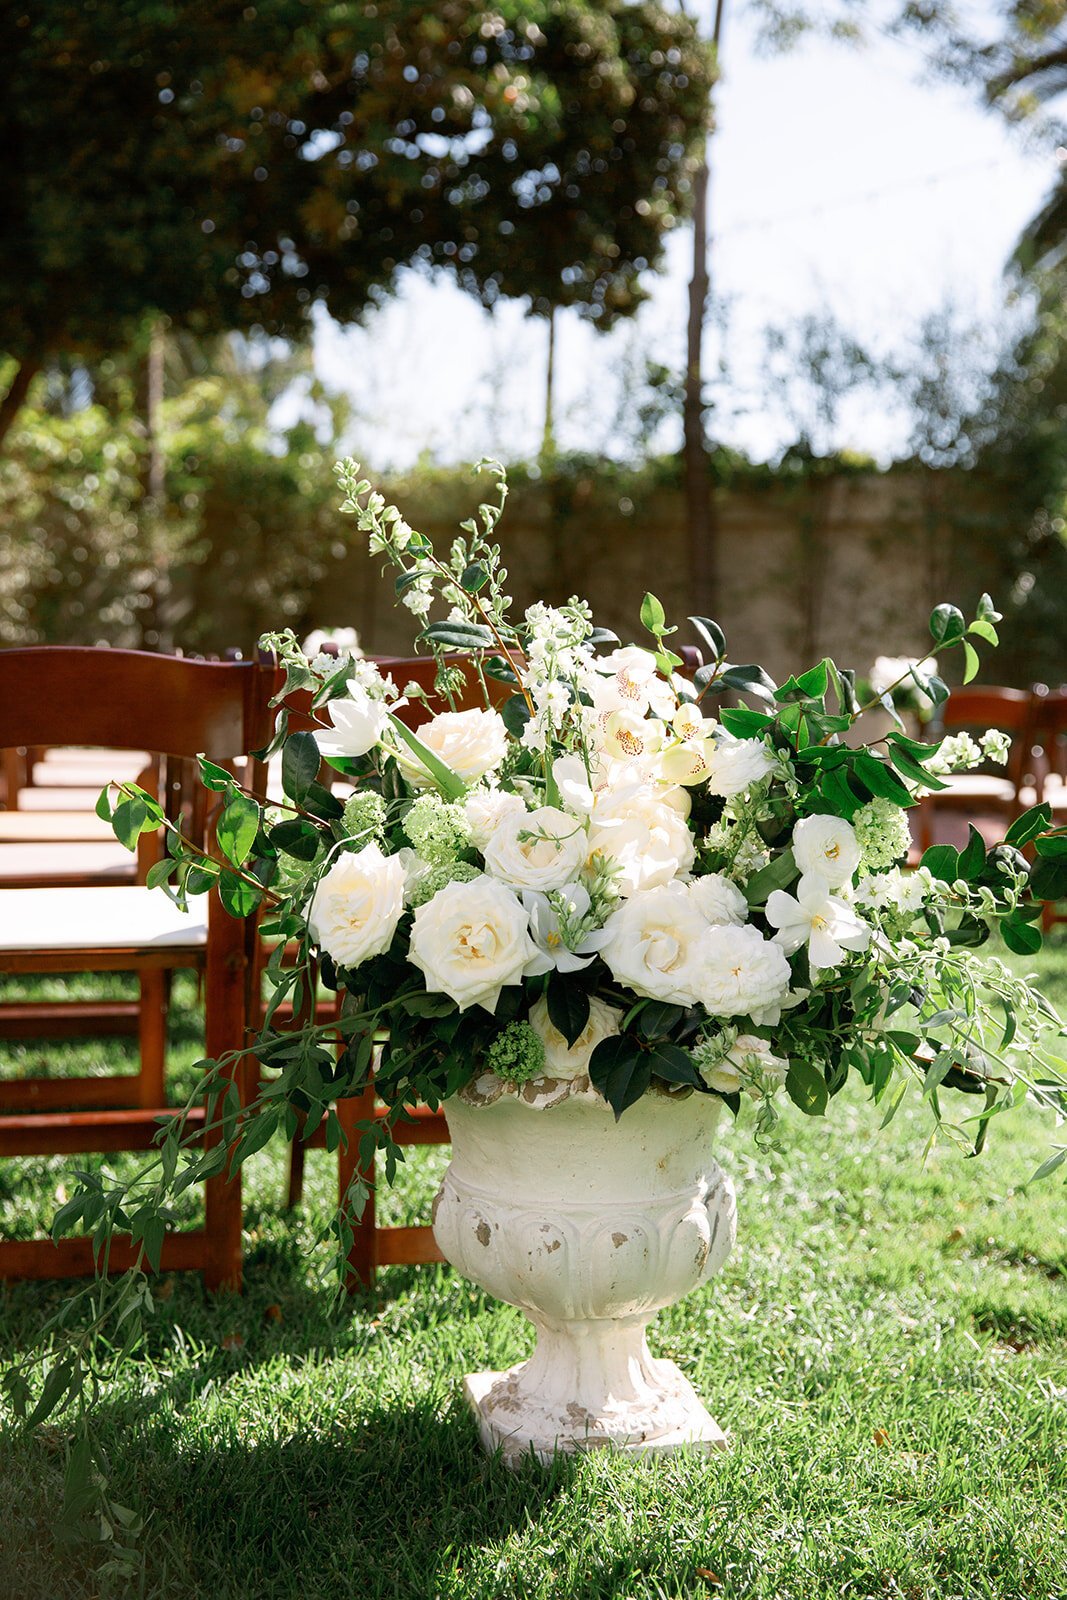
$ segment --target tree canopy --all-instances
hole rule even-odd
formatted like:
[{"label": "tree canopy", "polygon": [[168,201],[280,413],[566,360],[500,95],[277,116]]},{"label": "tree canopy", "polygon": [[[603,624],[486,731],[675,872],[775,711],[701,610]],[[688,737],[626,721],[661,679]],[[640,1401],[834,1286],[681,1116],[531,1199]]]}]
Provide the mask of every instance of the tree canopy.
[{"label": "tree canopy", "polygon": [[573,304],[606,325],[640,301],[639,273],[658,262],[665,235],[687,203],[690,154],[705,129],[712,62],[689,19],[650,0],[499,0],[493,8],[466,0],[381,0],[369,5],[326,0],[41,0],[0,20],[0,212],[5,217],[5,270],[0,276],[0,349],[26,365],[63,349],[91,355],[114,347],[147,311],[201,334],[249,326],[292,337],[318,302],[342,321],[358,317],[408,261],[452,268],[461,284],[489,303],[501,295],[528,295],[535,312]]}]

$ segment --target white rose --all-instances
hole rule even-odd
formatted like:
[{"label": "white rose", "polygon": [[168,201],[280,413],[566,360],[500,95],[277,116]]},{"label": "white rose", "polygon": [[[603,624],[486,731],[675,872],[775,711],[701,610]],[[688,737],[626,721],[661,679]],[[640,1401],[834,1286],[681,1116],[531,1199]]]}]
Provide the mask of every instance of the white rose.
[{"label": "white rose", "polygon": [[516,793],[499,789],[480,787],[468,792],[463,801],[464,812],[471,830],[472,841],[476,849],[482,852],[498,828],[509,818],[520,817],[526,814],[526,807],[522,798]]},{"label": "white rose", "polygon": [[404,907],[404,869],[398,858],[385,856],[377,843],[370,843],[356,853],[341,853],[317,885],[309,911],[309,924],[314,941],[340,966],[352,969],[371,957],[384,953],[390,946]]},{"label": "white rose", "polygon": [[749,926],[736,927],[727,925],[707,929],[700,951],[700,971],[696,978],[697,996],[710,1014],[717,1017],[750,1016],[756,1021],[780,1008],[787,994],[791,975],[787,960],[780,946],[763,938],[759,931]]},{"label": "white rose", "polygon": [[604,930],[608,937],[600,953],[616,980],[641,996],[683,1005],[694,1004],[701,973],[701,945],[715,932],[692,903],[683,884],[675,883],[637,892],[606,919]]},{"label": "white rose", "polygon": [[752,1035],[739,1035],[730,1050],[713,1066],[702,1070],[702,1075],[709,1088],[728,1094],[738,1092],[743,1086],[757,1098],[760,1091],[771,1092],[783,1084],[788,1073],[789,1061],[773,1054],[767,1041]]},{"label": "white rose", "polygon": [[829,888],[838,888],[849,882],[859,866],[861,853],[855,831],[849,822],[834,815],[818,814],[800,819],[794,827],[792,846],[795,861],[802,874],[818,874]]},{"label": "white rose", "polygon": [[621,895],[625,896],[667,884],[692,867],[695,857],[693,838],[688,826],[672,799],[643,785],[614,794],[609,791],[597,797],[588,838],[589,856],[598,852],[618,863],[620,871],[614,882]]},{"label": "white rose", "polygon": [[383,699],[370,697],[365,688],[353,679],[347,684],[347,694],[328,703],[325,710],[334,730],[332,734],[325,730],[315,733],[320,752],[324,756],[356,758],[365,755],[378,744],[388,723],[389,710]]},{"label": "white rose", "polygon": [[[507,751],[507,735],[504,723],[498,712],[474,708],[466,711],[441,713],[415,730],[416,737],[467,784],[473,783],[500,765]],[[412,749],[398,741],[396,756],[399,767],[410,783],[419,788],[433,787],[434,780]]]},{"label": "white rose", "polygon": [[550,1020],[546,998],[540,998],[530,1010],[528,1021],[545,1045],[545,1075],[557,1079],[572,1079],[588,1071],[590,1059],[595,1048],[604,1039],[618,1034],[622,1012],[592,995],[590,999],[590,1015],[585,1027],[573,1045],[568,1047],[566,1040]]},{"label": "white rose", "polygon": [[503,817],[483,850],[487,871],[511,887],[545,892],[562,888],[576,878],[586,858],[587,850],[585,827],[577,819],[554,807],[544,806],[532,811]]},{"label": "white rose", "polygon": [[748,905],[744,895],[734,883],[723,875],[713,873],[693,880],[688,887],[689,898],[710,924],[739,926],[747,921]]},{"label": "white rose", "polygon": [[528,933],[527,913],[514,893],[498,882],[484,875],[473,880],[448,884],[414,913],[408,960],[425,974],[427,991],[448,994],[463,1011],[476,1004],[493,1013],[504,985],[519,984],[526,973],[548,969]]},{"label": "white rose", "polygon": [[728,798],[744,792],[768,773],[774,765],[774,758],[763,743],[754,739],[741,739],[730,736],[721,737],[709,753],[710,773],[708,782],[709,792]]}]

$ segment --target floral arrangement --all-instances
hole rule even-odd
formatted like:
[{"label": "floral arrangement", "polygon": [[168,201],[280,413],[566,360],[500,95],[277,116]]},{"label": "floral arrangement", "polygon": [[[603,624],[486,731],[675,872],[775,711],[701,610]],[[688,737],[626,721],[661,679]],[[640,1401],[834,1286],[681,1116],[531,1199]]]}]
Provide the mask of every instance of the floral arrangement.
[{"label": "floral arrangement", "polygon": [[[756,1139],[772,1141],[783,1101],[821,1116],[852,1074],[890,1120],[910,1088],[926,1101],[937,1133],[978,1154],[993,1119],[1028,1096],[1061,1116],[1067,1101],[1062,1024],[1044,997],[985,946],[994,929],[1013,953],[1037,951],[1043,902],[1067,897],[1067,830],[1054,827],[1044,803],[1023,814],[992,849],[973,828],[964,850],[937,844],[911,869],[908,811],[961,768],[1008,758],[1008,739],[998,731],[921,743],[896,726],[868,747],[854,737],[863,714],[918,689],[936,708],[950,692],[927,657],[860,699],[854,674],[827,659],[778,686],[760,666],[729,664],[722,629],[706,617],[688,619],[707,661],[687,674],[661,603],[649,593],[639,609],[645,644],[626,644],[595,626],[586,603],[534,604],[515,622],[495,530],[507,497],[502,469],[487,462],[497,490],[442,557],[347,461],[339,469],[345,507],[386,565],[434,663],[433,697],[342,645],[305,655],[290,632],[267,638],[286,670],[269,757],[280,752],[283,799],[274,805],[204,758],[200,776],[221,797],[210,850],[178,834],[151,795],[128,783],[98,805],[131,850],[144,830],[168,827],[168,853],[150,879],[180,903],[215,886],[232,915],[257,915],[272,947],[264,1028],[249,1049],[263,1069],[259,1094],[242,1105],[231,1060],[209,1061],[186,1109],[166,1121],[156,1150],[133,1177],[79,1173],[53,1231],[87,1227],[102,1259],[115,1229],[128,1230],[154,1268],[175,1194],[259,1150],[274,1133],[307,1137],[324,1123],[331,1149],[344,1137],[334,1103],[374,1084],[387,1113],[360,1125],[360,1168],[381,1150],[388,1179],[402,1155],[393,1132],[411,1104],[467,1097],[601,1095],[619,1118],[646,1092],[754,1100]],[[53,1364],[35,1406],[26,1362],[3,1375],[10,1400],[33,1423],[76,1403],[83,1418],[67,1479],[75,1500],[92,1478],[85,1407],[99,1380],[99,1335],[128,1352],[153,1301],[141,1270],[74,1294],[44,1331]],[[998,614],[984,595],[972,620],[941,604],[929,619],[934,648],[963,654],[965,680],[978,669],[977,645],[996,646]],[[342,1266],[367,1189],[359,1174],[331,1226]],[[315,1018],[317,983],[341,993],[338,1017]],[[206,1145],[186,1114],[200,1101],[221,1138]],[[304,1025],[279,1027],[274,1014],[287,997]],[[321,781],[323,761],[350,790],[345,798]],[[1066,1147],[1053,1149],[1035,1178],[1067,1162]],[[74,1313],[80,1300],[92,1315],[85,1331]]]}]

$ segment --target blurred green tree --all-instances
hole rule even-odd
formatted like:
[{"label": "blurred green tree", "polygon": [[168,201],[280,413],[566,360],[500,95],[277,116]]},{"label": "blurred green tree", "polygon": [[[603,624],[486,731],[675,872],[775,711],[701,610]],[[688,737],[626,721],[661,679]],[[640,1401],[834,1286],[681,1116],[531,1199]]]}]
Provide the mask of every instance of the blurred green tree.
[{"label": "blurred green tree", "polygon": [[90,358],[122,348],[154,313],[202,336],[242,327],[297,338],[316,304],[346,322],[384,295],[405,262],[450,268],[462,286],[490,304],[500,296],[527,296],[536,315],[573,304],[604,327],[641,303],[640,273],[658,263],[666,234],[688,204],[692,152],[705,127],[713,66],[689,19],[651,0],[500,0],[492,7],[469,0],[379,0],[374,6],[331,0],[41,0],[0,14],[0,214],[3,218],[0,347],[15,364],[0,414],[1,440],[42,364],[68,350]]}]

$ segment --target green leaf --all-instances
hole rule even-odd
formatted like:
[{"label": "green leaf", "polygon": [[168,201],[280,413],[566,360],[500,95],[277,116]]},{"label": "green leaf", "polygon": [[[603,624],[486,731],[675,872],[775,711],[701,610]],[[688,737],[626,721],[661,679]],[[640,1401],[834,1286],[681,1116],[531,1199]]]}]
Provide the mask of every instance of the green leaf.
[{"label": "green leaf", "polygon": [[509,733],[515,738],[519,738],[531,716],[529,707],[523,694],[517,692],[507,700],[500,709],[500,714]]},{"label": "green leaf", "polygon": [[409,747],[433,778],[446,798],[453,800],[460,798],[466,791],[466,786],[461,778],[420,741],[414,733],[394,714],[390,712],[389,720],[394,730]]},{"label": "green leaf", "polygon": [[899,736],[892,732],[888,738],[888,757],[896,769],[906,777],[932,791],[943,790],[949,786],[939,778],[930,773],[903,743],[899,742]]},{"label": "green leaf", "polygon": [[304,819],[294,818],[280,822],[267,832],[268,842],[277,850],[296,859],[306,862],[314,861],[324,837],[315,826]]},{"label": "green leaf", "polygon": [[235,781],[233,775],[217,764],[202,756],[198,756],[198,763],[201,780],[205,788],[217,792],[224,791],[232,787]]},{"label": "green leaf", "polygon": [[311,785],[316,779],[319,771],[321,759],[315,736],[308,730],[294,733],[287,741],[283,749],[281,778],[284,793],[298,804],[304,800]]},{"label": "green leaf", "polygon": [[1054,902],[1067,897],[1067,863],[1043,858],[1038,861],[1030,875],[1029,884],[1030,891],[1035,898],[1042,901]]},{"label": "green leaf", "polygon": [[165,858],[151,865],[146,876],[146,888],[155,889],[167,881],[177,868],[177,862],[171,858]]},{"label": "green leaf", "polygon": [[647,1041],[652,1042],[667,1037],[685,1015],[685,1007],[660,1001],[650,1001],[641,1010],[636,1018],[635,1027],[640,1036]]},{"label": "green leaf", "polygon": [[947,604],[941,604],[934,609],[929,620],[930,633],[936,645],[949,645],[963,638],[966,632],[966,624],[963,615],[957,607]]},{"label": "green leaf", "polygon": [[953,847],[946,845],[934,845],[926,850],[921,859],[921,866],[927,869],[935,878],[950,884],[956,881],[959,876],[959,852]]},{"label": "green leaf", "polygon": [[983,639],[995,647],[999,645],[999,635],[991,622],[980,619],[971,623],[968,632],[972,635]]},{"label": "green leaf", "polygon": [[967,685],[977,676],[980,669],[980,660],[976,650],[968,641],[964,640],[962,646],[964,657],[964,667],[963,684]]},{"label": "green leaf", "polygon": [[106,784],[102,789],[95,804],[95,814],[102,820],[110,823],[112,819],[112,810],[110,802],[110,784]]},{"label": "green leaf", "polygon": [[699,616],[689,616],[689,621],[711,653],[714,662],[722,661],[726,653],[726,641],[724,633],[720,626],[710,619]]},{"label": "green leaf", "polygon": [[1038,855],[1043,858],[1058,860],[1067,859],[1067,834],[1049,834],[1037,837],[1036,842],[1036,850]]},{"label": "green leaf", "polygon": [[546,998],[551,1022],[570,1047],[574,1045],[588,1023],[590,1012],[589,996],[586,990],[574,981],[557,972],[553,972],[549,979]]},{"label": "green leaf", "polygon": [[435,644],[462,651],[494,648],[496,644],[495,637],[489,628],[479,624],[456,622],[440,622],[431,624],[424,629],[419,637]]},{"label": "green leaf", "polygon": [[610,1104],[618,1120],[628,1106],[634,1103],[647,1089],[651,1080],[651,1070],[647,1056],[627,1035],[616,1035],[601,1041],[593,1051],[589,1068],[591,1082]]},{"label": "green leaf", "polygon": [[157,801],[143,789],[133,784],[124,784],[120,791],[121,798],[115,807],[110,820],[116,836],[129,851],[133,852],[142,833],[154,831],[163,824],[164,814]]},{"label": "green leaf", "polygon": [[1059,1149],[1043,1161],[1032,1175],[1029,1181],[1031,1183],[1039,1181],[1049,1176],[1067,1160],[1067,1146]]},{"label": "green leaf", "polygon": [[1002,620],[1002,614],[995,607],[988,593],[983,593],[978,601],[977,616],[979,620],[995,623]]},{"label": "green leaf", "polygon": [[719,717],[720,722],[730,732],[739,737],[749,737],[758,736],[773,724],[773,717],[765,713],[746,707],[724,708]]},{"label": "green leaf", "polygon": [[[245,918],[256,910],[262,899],[262,892],[246,881],[227,869],[223,867],[217,876],[220,898],[224,907],[230,915],[236,918]],[[189,892],[198,892],[190,886]]]},{"label": "green leaf", "polygon": [[786,1091],[801,1111],[810,1116],[824,1115],[828,1105],[829,1090],[822,1072],[811,1062],[804,1058],[794,1058],[791,1062],[786,1080]]},{"label": "green leaf", "polygon": [[800,874],[791,849],[787,849],[750,877],[743,891],[750,907],[764,904],[771,893],[777,889],[786,889]]},{"label": "green leaf", "polygon": [[751,693],[770,702],[774,700],[776,685],[763,668],[755,663],[727,667],[719,680],[724,686],[746,693]]},{"label": "green leaf", "polygon": [[887,762],[863,749],[856,753],[852,766],[853,773],[869,790],[872,795],[890,800],[903,809],[915,804],[914,796]]},{"label": "green leaf", "polygon": [[460,578],[460,586],[465,592],[473,594],[478,592],[488,582],[489,574],[485,566],[479,562],[473,562],[465,568]]},{"label": "green leaf", "polygon": [[957,872],[959,877],[968,882],[974,882],[980,875],[986,863],[986,848],[983,838],[973,824],[969,824],[969,842],[959,856]]},{"label": "green leaf", "polygon": [[685,1085],[700,1089],[706,1088],[699,1072],[689,1054],[679,1046],[668,1042],[663,1042],[658,1044],[648,1057],[653,1075],[667,1082]]},{"label": "green leaf", "polygon": [[1004,843],[1014,846],[1020,849],[1033,840],[1051,824],[1051,807],[1046,801],[1026,811],[1012,823],[1005,834]]},{"label": "green leaf", "polygon": [[658,599],[650,593],[646,593],[642,601],[640,611],[640,621],[646,630],[658,637],[664,632],[666,619],[664,608]]},{"label": "green leaf", "polygon": [[1000,923],[1000,930],[1005,943],[1013,953],[1021,955],[1032,955],[1042,947],[1042,935],[1039,928],[1017,916],[1011,914]]},{"label": "green leaf", "polygon": [[216,824],[216,835],[219,847],[228,860],[236,867],[242,866],[247,859],[259,830],[262,813],[259,803],[237,790],[228,801]]}]

